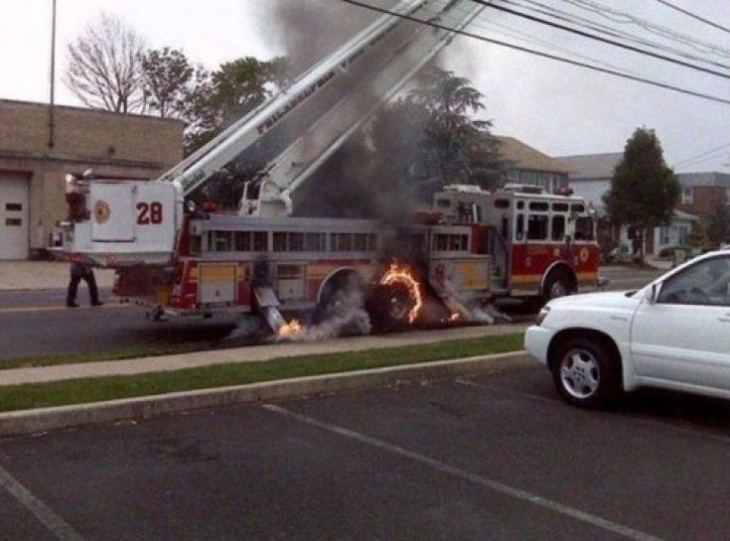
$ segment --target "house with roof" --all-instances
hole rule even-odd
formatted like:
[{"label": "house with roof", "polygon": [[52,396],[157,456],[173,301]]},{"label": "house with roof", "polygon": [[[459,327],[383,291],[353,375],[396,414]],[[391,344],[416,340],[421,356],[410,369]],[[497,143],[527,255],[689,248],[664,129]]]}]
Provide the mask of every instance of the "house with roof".
[{"label": "house with roof", "polygon": [[500,143],[500,156],[504,166],[504,179],[506,183],[515,183],[541,186],[550,193],[555,193],[560,190],[568,187],[570,170],[566,165],[542,152],[513,137],[496,136]]},{"label": "house with roof", "polygon": [[[610,188],[614,169],[623,158],[622,152],[567,156],[557,157],[569,170],[569,185],[576,195],[581,196],[596,209],[599,220],[599,240],[617,242],[622,253],[632,253],[633,237],[627,227],[617,228],[608,222],[603,196]],[[644,249],[647,255],[658,255],[666,248],[688,245],[691,234],[710,215],[706,210],[707,196],[702,184],[716,178],[712,175],[724,175],[712,173],[704,174],[678,174],[677,178],[682,186],[682,200],[674,212],[674,218],[669,226],[656,228],[650,234],[646,235]],[[694,197],[695,192],[702,204],[694,205]],[[723,199],[728,191],[723,189]],[[693,188],[702,188],[698,193]],[[730,178],[728,178],[728,189],[730,189]]]}]

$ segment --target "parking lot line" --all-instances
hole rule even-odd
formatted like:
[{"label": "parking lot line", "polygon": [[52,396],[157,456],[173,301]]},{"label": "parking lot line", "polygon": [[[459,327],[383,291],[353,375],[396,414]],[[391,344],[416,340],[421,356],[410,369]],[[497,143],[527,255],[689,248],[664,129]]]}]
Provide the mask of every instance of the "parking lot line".
[{"label": "parking lot line", "polygon": [[661,539],[646,533],[537,495],[467,471],[407,449],[340,426],[321,421],[311,417],[294,412],[282,407],[270,404],[261,406],[266,410],[360,443],[400,456],[419,463],[441,472],[534,505],[569,517],[635,541],[661,541]]},{"label": "parking lot line", "polygon": [[22,505],[26,508],[51,532],[61,541],[84,541],[84,538],[79,534],[67,523],[13,477],[0,465],[0,488],[4,489]]},{"label": "parking lot line", "polygon": [[[725,444],[730,444],[730,437],[716,435],[698,431],[693,429],[674,425],[665,422],[641,418],[632,418],[633,421],[640,424],[695,437],[706,439]],[[506,389],[479,383],[468,380],[458,379],[455,383],[462,385],[508,395],[512,395],[516,398],[553,404],[562,406],[566,406],[565,402],[559,399],[554,399],[510,389]]]}]

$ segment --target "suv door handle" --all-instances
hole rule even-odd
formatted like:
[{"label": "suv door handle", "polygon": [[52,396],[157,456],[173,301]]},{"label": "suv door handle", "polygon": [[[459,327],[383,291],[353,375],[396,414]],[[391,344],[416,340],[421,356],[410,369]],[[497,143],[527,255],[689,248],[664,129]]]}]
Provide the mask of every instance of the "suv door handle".
[{"label": "suv door handle", "polygon": [[725,316],[722,316],[717,319],[720,321],[726,323],[730,323],[730,314],[726,314]]}]

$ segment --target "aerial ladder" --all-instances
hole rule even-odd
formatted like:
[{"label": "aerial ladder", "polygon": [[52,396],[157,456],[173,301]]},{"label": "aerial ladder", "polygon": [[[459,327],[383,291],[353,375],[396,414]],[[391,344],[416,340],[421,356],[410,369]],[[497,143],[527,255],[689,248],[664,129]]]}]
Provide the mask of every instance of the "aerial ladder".
[{"label": "aerial ladder", "polygon": [[186,199],[230,162],[265,158],[267,165],[255,179],[246,183],[239,213],[240,220],[255,220],[259,217],[286,216],[292,213],[292,195],[351,135],[368,122],[382,104],[395,96],[419,70],[453,39],[454,32],[412,22],[400,16],[425,20],[438,20],[440,24],[457,31],[463,29],[485,8],[469,0],[402,0],[392,10],[392,14],[383,15],[334,52],[309,69],[285,89],[249,113],[155,181],[127,181],[68,177],[66,197],[70,208],[70,220],[60,226],[61,245],[52,249],[61,257],[104,267],[165,266],[174,261],[186,218]]}]

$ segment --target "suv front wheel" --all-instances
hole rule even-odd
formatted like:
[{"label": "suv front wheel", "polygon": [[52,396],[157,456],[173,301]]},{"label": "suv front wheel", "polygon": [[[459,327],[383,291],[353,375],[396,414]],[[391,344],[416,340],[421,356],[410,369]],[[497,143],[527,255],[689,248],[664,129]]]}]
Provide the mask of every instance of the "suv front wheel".
[{"label": "suv front wheel", "polygon": [[621,394],[621,374],[619,366],[619,359],[615,359],[610,350],[603,342],[596,342],[582,338],[574,338],[567,341],[558,348],[552,364],[552,373],[554,382],[561,397],[570,403],[576,406],[589,409],[599,409],[607,407],[616,401]]}]

